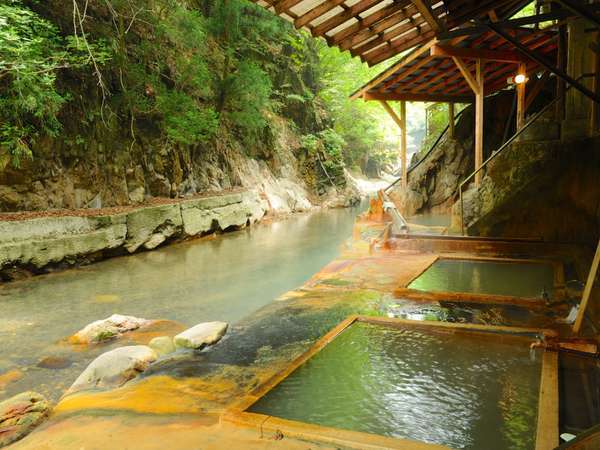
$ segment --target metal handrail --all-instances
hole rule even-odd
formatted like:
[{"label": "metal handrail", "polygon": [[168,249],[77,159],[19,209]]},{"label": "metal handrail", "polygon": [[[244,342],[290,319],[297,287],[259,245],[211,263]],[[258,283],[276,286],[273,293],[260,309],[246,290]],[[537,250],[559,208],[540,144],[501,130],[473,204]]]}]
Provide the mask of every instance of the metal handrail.
[{"label": "metal handrail", "polygon": [[[480,167],[473,171],[468,177],[463,180],[459,186],[460,209],[461,225],[461,234],[465,236],[464,227],[464,214],[463,191],[463,186],[473,178],[478,173],[482,170],[494,159],[514,142],[516,138],[520,136],[525,130],[554,105],[565,97],[567,93],[573,86],[569,85],[563,92],[531,117],[520,129],[495,151],[482,163]],[[576,82],[591,75],[589,74],[583,74],[576,79]]]},{"label": "metal handrail", "polygon": [[[449,122],[444,129],[439,135],[435,142],[422,158],[416,163],[407,169],[407,179],[409,174],[418,167],[433,151],[441,140],[444,135],[448,130],[450,126]],[[393,182],[386,188],[385,187],[384,192],[387,192],[400,181],[402,180],[402,176],[401,176]],[[458,112],[454,118],[455,122],[459,118],[466,108],[464,108]]]}]

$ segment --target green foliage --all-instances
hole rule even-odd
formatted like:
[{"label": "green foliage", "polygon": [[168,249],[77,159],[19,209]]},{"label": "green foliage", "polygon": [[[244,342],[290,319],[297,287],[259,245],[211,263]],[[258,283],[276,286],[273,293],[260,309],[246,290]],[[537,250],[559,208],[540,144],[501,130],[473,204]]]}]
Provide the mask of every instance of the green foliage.
[{"label": "green foliage", "polygon": [[99,42],[85,47],[82,41],[72,36],[65,38],[60,36],[56,27],[23,5],[20,0],[6,0],[0,7],[0,167],[10,162],[17,168],[22,158],[32,156],[31,146],[41,134],[56,136],[61,129],[58,114],[62,107],[69,99],[69,94],[59,92],[56,86],[57,72],[62,69],[83,67],[90,64],[92,52],[98,64],[105,63],[109,58],[109,53],[104,42]]},{"label": "green foliage", "polygon": [[199,141],[207,141],[214,133],[218,126],[218,114],[211,108],[199,108],[194,99],[182,92],[176,91],[171,91],[157,96],[157,108],[161,111],[164,116],[162,123],[165,132],[168,139],[174,142],[185,144],[193,144]]}]

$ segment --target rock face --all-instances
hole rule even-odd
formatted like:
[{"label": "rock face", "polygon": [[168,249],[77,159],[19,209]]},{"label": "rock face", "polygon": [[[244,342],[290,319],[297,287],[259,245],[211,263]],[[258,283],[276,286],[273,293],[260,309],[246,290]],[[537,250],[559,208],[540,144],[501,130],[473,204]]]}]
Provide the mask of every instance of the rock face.
[{"label": "rock face", "polygon": [[[404,190],[399,182],[389,194],[403,215],[408,216],[431,211],[442,212],[449,212],[455,200],[457,189],[462,180],[471,173],[474,167],[473,132],[474,115],[471,107],[467,107],[455,125],[455,138],[451,139],[446,133],[431,153],[408,175],[408,187]],[[484,159],[500,146],[502,142],[506,120],[510,115],[512,96],[501,94],[486,99],[484,106],[485,110],[484,137]]]},{"label": "rock face", "polygon": [[101,342],[115,338],[126,332],[134,330],[146,325],[149,325],[152,321],[131,316],[127,316],[115,314],[105,319],[99,320],[89,324],[69,338],[69,342],[73,344],[88,344]]},{"label": "rock face", "polygon": [[67,392],[72,393],[85,389],[100,388],[115,388],[122,385],[147,369],[149,365],[157,359],[157,353],[148,346],[138,345],[140,346],[129,346],[121,347],[105,353],[96,358],[81,374]]},{"label": "rock face", "polygon": [[160,336],[154,338],[149,342],[148,346],[154,350],[159,357],[168,354],[173,353],[176,349],[175,345],[172,338],[168,336]]},{"label": "rock face", "polygon": [[51,407],[45,397],[40,394],[33,392],[24,392],[0,403],[0,447],[6,446],[28,434],[48,416]]},{"label": "rock face", "polygon": [[233,194],[186,200],[178,203],[140,208],[129,212],[103,216],[80,217],[62,216],[0,222],[0,279],[11,279],[16,269],[37,273],[53,267],[91,261],[115,254],[154,249],[166,241],[183,239],[214,231],[243,227],[258,221],[267,213],[268,205],[256,191],[246,191]]},{"label": "rock face", "polygon": [[[473,187],[463,193],[464,222],[466,231],[471,235],[541,238],[550,241],[586,243],[596,244],[600,227],[600,186],[598,182],[600,175],[600,156],[596,150],[600,147],[600,138],[591,138],[569,141],[517,142],[492,161],[479,189]],[[460,231],[460,205],[458,201],[453,207],[452,227]]]},{"label": "rock face", "polygon": [[176,347],[181,348],[199,349],[209,345],[213,345],[219,341],[223,337],[227,330],[228,324],[224,322],[205,322],[197,325],[175,336],[174,341]]}]

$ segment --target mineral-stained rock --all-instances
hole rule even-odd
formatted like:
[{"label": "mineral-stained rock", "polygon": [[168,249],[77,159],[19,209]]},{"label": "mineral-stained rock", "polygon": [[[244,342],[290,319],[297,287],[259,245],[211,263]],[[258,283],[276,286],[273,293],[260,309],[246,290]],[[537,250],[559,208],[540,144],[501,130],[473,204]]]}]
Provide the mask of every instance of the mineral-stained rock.
[{"label": "mineral-stained rock", "polygon": [[172,338],[168,336],[161,336],[153,338],[148,345],[156,352],[158,356],[162,356],[174,352],[176,348]]},{"label": "mineral-stained rock", "polygon": [[227,331],[228,324],[224,322],[205,322],[197,325],[175,336],[174,341],[177,348],[186,348],[199,349],[209,345],[213,345],[219,341]]},{"label": "mineral-stained rock", "polygon": [[86,389],[97,388],[115,388],[122,385],[147,369],[149,365],[157,359],[157,353],[148,346],[139,345],[121,347],[102,354],[93,361],[88,366],[76,380],[73,385],[69,388],[68,393],[71,393]]},{"label": "mineral-stained rock", "polygon": [[13,369],[3,373],[0,373],[0,390],[2,390],[9,384],[15,381],[17,381],[23,377],[23,372],[17,369]]},{"label": "mineral-stained rock", "polygon": [[50,356],[42,359],[38,362],[37,367],[49,369],[62,369],[70,366],[73,362],[68,359],[63,357],[55,356]]},{"label": "mineral-stained rock", "polygon": [[33,392],[24,392],[0,403],[0,447],[5,446],[25,436],[46,418],[51,407],[45,397],[40,394]]},{"label": "mineral-stained rock", "polygon": [[114,314],[108,318],[92,322],[69,338],[69,342],[73,344],[87,344],[101,342],[117,337],[123,333],[137,329],[143,326],[148,325],[153,322],[146,319],[116,314]]}]

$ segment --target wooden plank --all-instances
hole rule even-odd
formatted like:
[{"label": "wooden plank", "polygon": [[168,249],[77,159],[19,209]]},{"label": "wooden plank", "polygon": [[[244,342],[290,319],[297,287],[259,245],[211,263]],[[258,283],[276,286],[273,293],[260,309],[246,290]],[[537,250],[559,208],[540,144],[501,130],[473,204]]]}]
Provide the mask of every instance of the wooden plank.
[{"label": "wooden plank", "polygon": [[517,52],[507,50],[499,51],[484,49],[448,46],[448,45],[437,44],[431,47],[430,53],[432,56],[445,57],[450,57],[455,56],[461,58],[478,58],[482,59],[502,62],[515,63],[522,62],[527,59]]},{"label": "wooden plank", "polygon": [[[483,163],[483,149],[484,101],[484,82],[482,70],[482,60],[478,59],[476,62],[476,78],[475,82],[477,87],[475,105],[475,170],[479,169]],[[475,186],[480,187],[482,176],[481,170],[475,174]]]},{"label": "wooden plank", "polygon": [[363,12],[378,4],[384,0],[362,0],[343,12],[332,17],[315,26],[311,32],[314,37],[322,36],[326,33],[339,26]]},{"label": "wooden plank", "polygon": [[[525,122],[525,115],[526,83],[516,84],[517,96],[517,102],[516,123],[516,127],[517,131],[521,129]],[[526,68],[524,64],[520,64],[519,67],[518,74],[526,75]]]},{"label": "wooden plank", "polygon": [[[600,92],[600,56],[597,51],[593,51],[593,71],[594,75],[592,79],[592,90],[597,96]],[[598,128],[599,104],[596,102],[591,102],[591,108],[590,113],[589,132],[590,136],[593,136]],[[595,36],[595,41],[597,45],[599,42],[600,33],[596,31]]]},{"label": "wooden plank", "polygon": [[296,28],[300,28],[307,24],[341,4],[343,4],[345,0],[328,0],[313,8],[293,21]]},{"label": "wooden plank", "polygon": [[558,352],[545,351],[543,356],[540,389],[539,393],[538,410],[537,428],[535,450],[554,450],[559,443],[559,397],[558,374]]},{"label": "wooden plank", "polygon": [[584,317],[588,304],[591,293],[592,288],[594,284],[600,262],[600,240],[598,243],[593,261],[591,266],[583,293],[581,303],[580,301],[579,310],[575,322],[573,326],[573,333],[577,334],[580,332]]},{"label": "wooden plank", "polygon": [[449,132],[449,137],[454,140],[455,134],[455,119],[454,102],[449,102],[448,105],[448,110]]},{"label": "wooden plank", "polygon": [[418,10],[421,15],[435,32],[439,32],[445,30],[443,25],[433,13],[429,5],[422,0],[411,0]]},{"label": "wooden plank", "polygon": [[444,102],[469,103],[473,102],[473,96],[463,95],[458,95],[454,96],[439,94],[429,94],[425,93],[421,94],[403,93],[370,93],[366,92],[361,97],[366,101],[384,100],[391,101],[398,101],[427,102]]},{"label": "wooden plank", "polygon": [[407,141],[406,118],[406,101],[401,101],[400,103],[401,115],[400,113],[401,127],[400,149],[401,151],[402,177],[402,185],[405,189],[407,186],[408,169],[407,162]]},{"label": "wooden plank", "polygon": [[359,21],[343,29],[332,36],[327,38],[328,43],[335,45],[352,35],[364,29],[367,29],[376,23],[397,12],[403,10],[401,5],[393,3],[376,11]]}]

